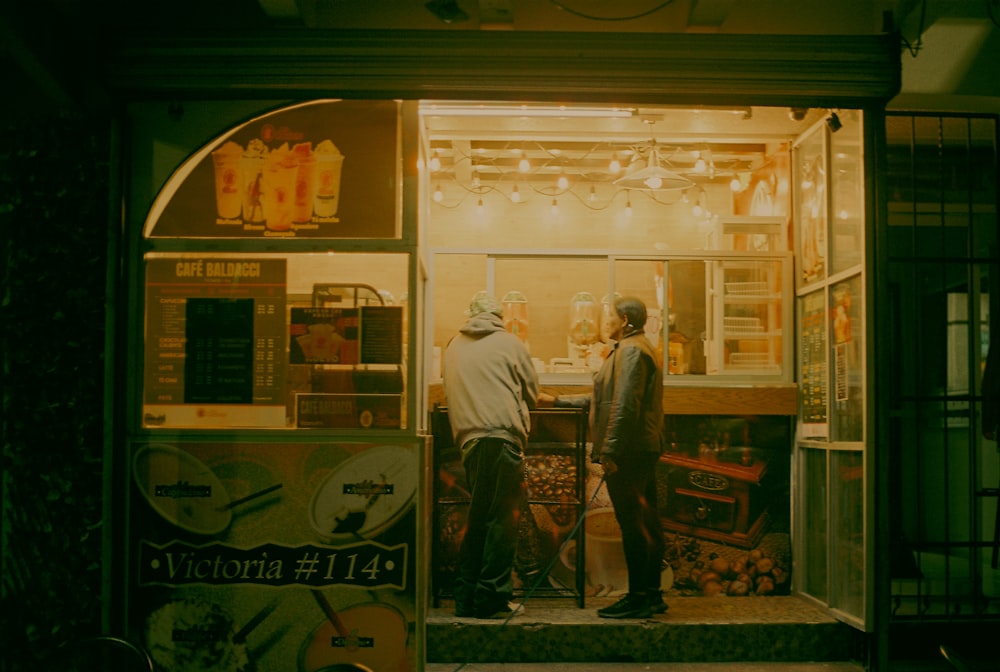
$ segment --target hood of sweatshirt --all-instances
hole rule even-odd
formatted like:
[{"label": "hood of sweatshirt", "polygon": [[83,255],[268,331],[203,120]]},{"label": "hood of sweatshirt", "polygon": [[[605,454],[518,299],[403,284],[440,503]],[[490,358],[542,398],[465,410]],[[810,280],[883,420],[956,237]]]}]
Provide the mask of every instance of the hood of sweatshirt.
[{"label": "hood of sweatshirt", "polygon": [[460,333],[474,337],[481,337],[499,331],[504,331],[502,319],[498,316],[492,313],[481,313],[478,315],[470,318],[460,329]]}]

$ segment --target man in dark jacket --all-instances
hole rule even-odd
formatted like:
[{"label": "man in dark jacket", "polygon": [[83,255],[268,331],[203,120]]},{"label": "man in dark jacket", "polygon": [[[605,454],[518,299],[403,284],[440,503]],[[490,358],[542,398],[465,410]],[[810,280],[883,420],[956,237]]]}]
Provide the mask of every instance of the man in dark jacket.
[{"label": "man in dark jacket", "polygon": [[443,369],[445,390],[454,442],[460,449],[471,494],[467,527],[460,551],[459,572],[455,585],[456,615],[483,618],[505,617],[515,611],[509,602],[513,594],[512,570],[517,540],[518,519],[525,494],[523,453],[530,428],[530,409],[535,407],[539,392],[537,375],[527,348],[518,338],[504,330],[501,304],[493,297],[476,294],[468,311],[469,319],[446,349]]},{"label": "man in dark jacket", "polygon": [[607,488],[622,534],[622,542],[628,573],[628,593],[613,605],[598,610],[598,616],[606,618],[644,618],[667,611],[660,584],[665,545],[657,505],[656,468],[663,446],[663,388],[662,369],[655,351],[644,333],[646,310],[644,303],[637,298],[625,297],[617,300],[611,326],[616,344],[594,379],[594,387],[590,406],[592,438],[592,460],[603,464]]}]

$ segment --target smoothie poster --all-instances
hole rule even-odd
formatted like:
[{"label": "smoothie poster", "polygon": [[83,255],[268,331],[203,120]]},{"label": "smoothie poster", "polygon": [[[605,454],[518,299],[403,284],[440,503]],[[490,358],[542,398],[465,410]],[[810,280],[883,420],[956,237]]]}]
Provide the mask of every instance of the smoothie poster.
[{"label": "smoothie poster", "polygon": [[160,669],[175,672],[317,671],[355,669],[401,672],[416,669],[415,529],[419,467],[418,445],[344,442],[274,444],[218,442],[155,441],[133,443],[130,452],[130,634],[143,643]]},{"label": "smoothie poster", "polygon": [[272,112],[229,129],[207,145],[198,149],[177,169],[155,201],[146,224],[147,237],[216,238],[392,238],[398,236],[397,220],[399,105],[396,101],[319,101]]}]

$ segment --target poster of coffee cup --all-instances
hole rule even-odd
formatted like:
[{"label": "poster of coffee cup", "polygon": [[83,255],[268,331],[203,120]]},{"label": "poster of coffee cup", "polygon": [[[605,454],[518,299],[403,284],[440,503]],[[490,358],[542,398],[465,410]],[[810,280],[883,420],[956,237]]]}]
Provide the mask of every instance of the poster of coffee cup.
[{"label": "poster of coffee cup", "polygon": [[395,525],[414,506],[419,478],[418,456],[414,450],[400,446],[384,445],[366,449],[352,456],[331,470],[314,493],[309,509],[310,523],[321,539],[328,543],[345,543],[380,536]]},{"label": "poster of coffee cup", "polygon": [[[599,508],[588,511],[585,517],[583,528],[585,536],[585,552],[584,565],[586,577],[585,586],[585,594],[589,596],[617,596],[625,594],[628,590],[628,574],[622,542],[621,530],[612,508]],[[575,574],[576,568],[576,539],[570,539],[561,547],[560,558],[563,566]],[[667,564],[661,575],[661,590],[670,590],[674,580],[672,568]]]},{"label": "poster of coffee cup", "polygon": [[196,535],[209,537],[221,534],[229,528],[235,515],[269,505],[279,497],[282,484],[269,479],[267,470],[260,465],[249,465],[242,463],[235,469],[224,469],[223,476],[242,486],[235,500],[218,473],[192,454],[169,444],[148,444],[136,451],[132,464],[133,482],[141,495],[161,518],[180,530]]},{"label": "poster of coffee cup", "polygon": [[[204,145],[202,137],[190,137],[190,155],[175,169],[155,200],[143,229],[148,237],[331,238],[397,238],[396,203],[401,182],[397,140],[401,103],[391,100],[320,100],[264,111],[248,121],[220,127],[220,134]],[[205,124],[219,125],[218,116],[193,104],[184,110],[191,119],[203,115]]]}]

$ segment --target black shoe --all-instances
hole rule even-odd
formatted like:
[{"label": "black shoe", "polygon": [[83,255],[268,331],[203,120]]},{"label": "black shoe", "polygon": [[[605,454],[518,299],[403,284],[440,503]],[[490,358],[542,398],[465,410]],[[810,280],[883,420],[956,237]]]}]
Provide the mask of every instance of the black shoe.
[{"label": "black shoe", "polygon": [[656,590],[648,593],[647,597],[649,606],[652,614],[660,614],[666,612],[669,607],[662,597],[662,591]]},{"label": "black shoe", "polygon": [[654,612],[649,603],[647,596],[643,594],[628,593],[611,606],[597,610],[597,615],[602,618],[628,619],[650,618]]},{"label": "black shoe", "polygon": [[517,603],[511,602],[505,602],[500,605],[492,609],[483,609],[476,612],[475,617],[481,619],[504,619],[510,617],[516,612],[523,613],[523,606]]}]

